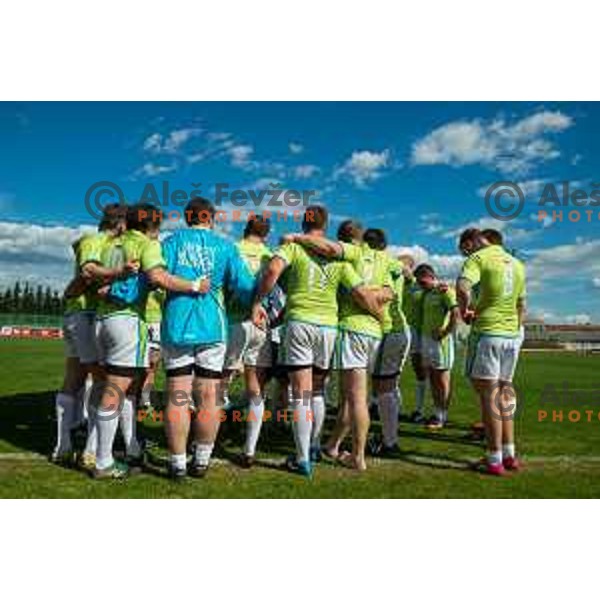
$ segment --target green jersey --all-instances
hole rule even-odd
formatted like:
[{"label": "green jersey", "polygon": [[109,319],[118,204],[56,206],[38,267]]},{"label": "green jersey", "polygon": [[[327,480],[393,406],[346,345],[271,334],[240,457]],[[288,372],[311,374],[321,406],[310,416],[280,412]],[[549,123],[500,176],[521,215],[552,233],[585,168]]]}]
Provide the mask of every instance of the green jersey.
[{"label": "green jersey", "polygon": [[473,324],[472,331],[482,334],[516,337],[519,332],[518,310],[517,309],[518,301],[526,296],[525,273],[525,268],[522,262],[510,255],[505,249],[498,245],[484,247],[468,257],[463,265],[460,277],[469,281],[473,286],[476,318]]},{"label": "green jersey", "polygon": [[166,294],[164,289],[154,289],[149,291],[147,296],[145,308],[145,315],[144,320],[148,323],[160,323],[162,318],[162,310]]},{"label": "green jersey", "polygon": [[286,320],[296,320],[318,325],[336,327],[338,323],[338,303],[337,294],[340,287],[346,290],[350,291],[364,282],[348,262],[328,259],[311,253],[300,245],[295,243],[280,246],[274,254],[286,262],[286,291],[287,295],[286,312]]},{"label": "green jersey", "polygon": [[407,326],[407,321],[403,309],[405,280],[402,271],[402,264],[398,261],[390,260],[390,267],[391,286],[394,293],[394,297],[392,301],[385,306],[383,329],[383,333],[397,332],[401,332],[405,330]]},{"label": "green jersey", "polygon": [[417,333],[421,333],[423,316],[423,301],[424,291],[414,278],[406,280],[403,290],[403,310],[408,323]]},{"label": "green jersey", "polygon": [[[341,243],[343,251],[343,259],[349,262],[353,267],[367,287],[382,287],[387,286],[391,287],[392,283],[390,272],[391,266],[391,259],[385,252],[371,249],[367,243],[358,244]],[[349,293],[342,293],[340,297],[339,326],[343,329],[379,338],[383,335],[382,326],[379,320],[357,304]]]},{"label": "green jersey", "polygon": [[[140,272],[145,272],[157,267],[164,267],[164,262],[159,241],[151,239],[141,232],[136,230],[128,230],[114,242],[105,248],[105,255],[102,265],[112,268],[118,267],[130,262],[139,262]],[[145,296],[130,305],[117,304],[106,299],[101,300],[98,307],[98,311],[101,316],[106,316],[114,314],[130,314],[144,317],[147,300]]]},{"label": "green jersey", "polygon": [[[82,266],[90,262],[101,263],[101,253],[104,246],[111,241],[111,236],[101,231],[100,233],[86,234],[74,242],[72,246],[75,256],[75,264],[74,277],[78,277],[81,273]],[[66,299],[65,304],[65,313],[79,312],[84,310],[89,311],[97,310],[97,297],[95,287],[91,287],[79,296]]]},{"label": "green jersey", "polygon": [[444,328],[448,325],[450,318],[450,312],[457,306],[456,293],[454,289],[449,287],[445,292],[435,288],[424,292],[422,300],[422,333],[428,336],[433,336],[437,333],[439,329]]},{"label": "green jersey", "polygon": [[[243,239],[236,244],[242,258],[253,275],[258,276],[269,261],[272,255],[271,250],[263,243],[257,243]],[[248,308],[241,306],[234,298],[228,301],[228,317],[231,322],[241,322],[250,318],[250,312]]]}]

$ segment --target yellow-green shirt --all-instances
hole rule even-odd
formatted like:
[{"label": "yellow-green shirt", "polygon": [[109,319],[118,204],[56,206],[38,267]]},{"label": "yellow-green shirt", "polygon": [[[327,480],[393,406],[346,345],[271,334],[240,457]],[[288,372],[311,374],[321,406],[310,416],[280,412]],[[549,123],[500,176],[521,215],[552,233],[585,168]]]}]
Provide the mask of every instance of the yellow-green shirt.
[{"label": "yellow-green shirt", "polygon": [[[271,250],[263,243],[258,243],[250,241],[246,239],[243,239],[236,244],[244,261],[253,275],[258,276],[269,261],[272,255]],[[239,304],[234,298],[228,300],[228,317],[231,322],[241,322],[250,318],[250,312],[248,308]]]},{"label": "yellow-green shirt", "polygon": [[[391,262],[392,260],[386,252],[371,249],[367,243],[358,244],[341,243],[343,251],[343,259],[349,262],[367,287],[380,288],[386,286],[392,287],[391,271],[392,267]],[[357,304],[348,292],[342,292],[340,296],[339,328],[379,338],[383,335],[382,325],[379,320]]]},{"label": "yellow-green shirt", "polygon": [[310,252],[297,243],[291,243],[279,247],[274,254],[286,262],[286,271],[285,276],[287,297],[286,310],[286,320],[296,320],[318,325],[336,327],[338,323],[338,291],[340,287],[349,291],[362,284],[362,279],[348,262],[324,258]]},{"label": "yellow-green shirt", "polygon": [[457,306],[456,293],[454,289],[450,287],[445,291],[435,288],[424,292],[422,302],[423,303],[422,310],[423,315],[422,328],[422,333],[428,336],[432,336],[437,333],[439,329],[444,328],[448,325],[450,318],[450,312]]},{"label": "yellow-green shirt", "polygon": [[[140,231],[134,230],[127,230],[118,240],[106,249],[106,262],[102,265],[112,268],[122,266],[128,262],[138,262],[140,273],[146,272],[154,268],[164,266],[164,262],[159,241],[150,238]],[[115,314],[132,314],[144,317],[147,298],[142,296],[133,304],[126,306],[112,302],[106,298],[99,301],[98,310],[99,315],[104,316]]]},{"label": "yellow-green shirt", "polygon": [[519,334],[518,312],[517,307],[518,301],[526,296],[525,269],[523,263],[508,253],[505,249],[498,245],[491,245],[483,248],[469,256],[464,263],[460,277],[468,280],[474,288],[474,304],[476,315],[476,319],[472,326],[474,332],[482,334],[515,337]]}]

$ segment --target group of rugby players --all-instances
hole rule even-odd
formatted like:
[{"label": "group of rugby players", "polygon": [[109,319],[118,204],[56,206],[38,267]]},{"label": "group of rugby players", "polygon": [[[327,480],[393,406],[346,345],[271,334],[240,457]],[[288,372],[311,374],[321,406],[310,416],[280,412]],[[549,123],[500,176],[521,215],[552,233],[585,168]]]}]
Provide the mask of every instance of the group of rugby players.
[{"label": "group of rugby players", "polygon": [[[518,359],[525,306],[524,265],[503,248],[499,232],[468,229],[460,236],[459,249],[466,259],[455,286],[442,282],[431,265],[417,265],[409,255],[393,257],[386,251],[386,237],[382,229],[364,229],[354,220],[343,221],[334,240],[326,238],[328,215],[324,206],[307,206],[299,233],[285,235],[274,252],[267,247],[270,223],[256,214],[247,221],[242,240],[235,244],[214,231],[215,210],[210,200],[192,198],[184,212],[187,226],[158,241],[163,213],[152,205],[107,206],[97,234],[85,235],[73,245],[76,261],[75,274],[65,291],[64,337],[67,357],[63,387],[56,397],[57,441],[51,458],[60,463],[73,463],[73,430],[85,421],[87,428],[87,445],[76,461],[97,478],[122,478],[143,466],[144,450],[136,435],[138,407],[148,406],[157,365],[161,359],[166,373],[165,429],[168,452],[168,474],[175,480],[206,475],[221,421],[226,418],[229,401],[227,390],[235,375],[243,371],[247,416],[244,420],[246,438],[239,465],[252,467],[263,421],[273,412],[265,409],[266,383],[275,374],[288,415],[297,451],[284,462],[288,470],[310,478],[317,463],[324,458],[359,471],[367,469],[366,448],[382,457],[398,455],[398,426],[403,404],[398,381],[409,353],[416,376],[415,409],[409,419],[436,431],[447,425],[456,328],[460,320],[471,326],[466,371],[479,397],[488,452],[479,468],[496,476],[520,468],[515,452],[512,418],[516,400],[511,383]],[[328,439],[321,443],[329,384],[336,376],[338,393],[337,419]],[[380,418],[382,435],[377,444],[367,444],[372,412]],[[114,459],[113,448],[118,429],[124,440],[125,460]],[[433,416],[425,418],[425,400],[428,383],[433,401]],[[348,451],[341,449],[347,437],[351,440]]]}]

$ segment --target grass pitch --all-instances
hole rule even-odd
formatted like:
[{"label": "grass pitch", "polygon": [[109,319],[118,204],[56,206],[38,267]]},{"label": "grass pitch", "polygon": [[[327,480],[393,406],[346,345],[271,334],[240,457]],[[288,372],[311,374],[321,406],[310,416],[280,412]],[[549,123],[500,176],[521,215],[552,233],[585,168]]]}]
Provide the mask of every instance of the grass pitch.
[{"label": "grass pitch", "polygon": [[[294,498],[511,498],[600,497],[600,356],[585,356],[568,353],[523,353],[516,380],[520,393],[520,408],[517,420],[518,451],[525,457],[525,468],[521,473],[496,479],[473,473],[468,464],[482,456],[482,446],[468,439],[470,424],[478,419],[478,409],[474,395],[462,374],[462,361],[458,360],[454,372],[454,400],[450,412],[451,426],[442,433],[431,433],[416,425],[401,423],[400,431],[401,457],[393,460],[370,459],[368,472],[360,474],[326,463],[319,465],[311,482],[280,470],[279,463],[293,447],[291,433],[280,424],[266,422],[259,444],[259,465],[250,471],[240,470],[231,459],[241,450],[243,424],[227,423],[220,435],[216,463],[205,480],[176,485],[167,480],[160,468],[125,481],[93,481],[84,473],[50,464],[46,459],[54,440],[54,394],[62,379],[62,342],[2,340],[0,344],[0,497],[15,498]],[[140,427],[141,433],[157,443],[153,453],[158,457],[165,451],[161,425],[148,418]],[[401,381],[406,412],[412,410],[414,382],[411,371],[408,367]],[[332,427],[335,411],[332,406],[328,415],[327,430]],[[374,422],[371,429],[377,434],[380,425]],[[548,416],[541,420],[539,410],[547,412]]]}]

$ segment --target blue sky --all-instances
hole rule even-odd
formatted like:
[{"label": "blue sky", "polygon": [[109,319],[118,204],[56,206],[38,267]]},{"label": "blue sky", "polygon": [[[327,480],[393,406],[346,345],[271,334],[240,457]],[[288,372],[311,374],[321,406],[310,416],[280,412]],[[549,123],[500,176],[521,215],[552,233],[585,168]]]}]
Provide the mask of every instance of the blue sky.
[{"label": "blue sky", "polygon": [[[0,286],[20,277],[61,286],[71,271],[68,244],[94,222],[83,206],[86,189],[97,180],[115,181],[130,199],[139,196],[146,183],[170,182],[171,187],[191,191],[191,184],[200,182],[204,195],[211,196],[215,182],[227,182],[233,187],[264,187],[276,182],[286,189],[315,189],[332,214],[332,227],[345,216],[357,216],[365,225],[385,228],[393,252],[409,249],[420,259],[434,263],[446,277],[454,276],[461,260],[456,251],[456,233],[467,224],[502,227],[509,243],[529,265],[532,312],[549,320],[600,321],[600,207],[593,207],[593,222],[538,223],[536,199],[546,183],[567,180],[589,192],[600,177],[600,105],[593,103],[514,102],[432,103],[267,103],[263,102],[181,103],[39,103],[0,103]],[[486,213],[483,196],[485,189],[498,179],[519,182],[528,197],[521,217],[509,223],[493,222]],[[282,232],[295,226],[277,225],[273,240]],[[239,226],[226,232],[237,237]]]}]

